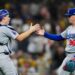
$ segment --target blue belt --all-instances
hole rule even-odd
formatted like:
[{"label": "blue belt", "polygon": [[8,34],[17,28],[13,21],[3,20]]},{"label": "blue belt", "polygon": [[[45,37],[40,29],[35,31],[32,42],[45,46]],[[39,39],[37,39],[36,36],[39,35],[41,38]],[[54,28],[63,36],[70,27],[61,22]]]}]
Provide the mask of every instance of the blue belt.
[{"label": "blue belt", "polygon": [[73,53],[74,55],[75,52],[65,52],[68,54],[72,54]]},{"label": "blue belt", "polygon": [[[5,55],[9,55],[11,53],[10,49],[9,52],[1,52],[0,54],[4,53]],[[1,47],[2,46],[7,44],[0,43]]]},{"label": "blue belt", "polygon": [[0,54],[10,55],[9,54],[11,53],[7,52],[1,52]]},{"label": "blue belt", "polygon": [[6,44],[0,43],[0,45],[4,45]]}]

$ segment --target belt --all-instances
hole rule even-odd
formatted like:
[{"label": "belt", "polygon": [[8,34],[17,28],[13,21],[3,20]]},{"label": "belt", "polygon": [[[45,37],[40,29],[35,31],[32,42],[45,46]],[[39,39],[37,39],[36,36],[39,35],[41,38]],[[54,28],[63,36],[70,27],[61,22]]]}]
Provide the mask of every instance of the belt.
[{"label": "belt", "polygon": [[9,54],[11,53],[7,52],[1,52],[0,54],[10,55]]},{"label": "belt", "polygon": [[65,52],[69,54],[75,53],[75,52]]},{"label": "belt", "polygon": [[[9,52],[1,52],[0,54],[1,54],[4,53],[2,54],[8,55],[12,52],[9,50]],[[7,44],[0,43],[1,47],[2,46]]]},{"label": "belt", "polygon": [[0,45],[4,45],[6,44],[0,43]]}]

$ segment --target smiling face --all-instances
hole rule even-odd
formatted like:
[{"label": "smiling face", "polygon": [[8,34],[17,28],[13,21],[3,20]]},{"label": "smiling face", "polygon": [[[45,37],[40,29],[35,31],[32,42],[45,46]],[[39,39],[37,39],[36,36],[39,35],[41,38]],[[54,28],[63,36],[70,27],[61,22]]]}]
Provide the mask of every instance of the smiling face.
[{"label": "smiling face", "polygon": [[73,25],[75,25],[75,15],[73,15],[68,18],[69,22]]}]

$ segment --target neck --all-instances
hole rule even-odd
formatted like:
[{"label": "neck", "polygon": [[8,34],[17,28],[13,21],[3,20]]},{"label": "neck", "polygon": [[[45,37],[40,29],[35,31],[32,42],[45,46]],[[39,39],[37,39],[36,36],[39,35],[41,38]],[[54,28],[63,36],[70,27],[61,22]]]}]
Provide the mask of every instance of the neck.
[{"label": "neck", "polygon": [[74,27],[75,27],[75,25],[71,25]]},{"label": "neck", "polygon": [[74,22],[72,24],[75,28],[75,22]]},{"label": "neck", "polygon": [[3,22],[0,22],[1,25],[7,25]]}]

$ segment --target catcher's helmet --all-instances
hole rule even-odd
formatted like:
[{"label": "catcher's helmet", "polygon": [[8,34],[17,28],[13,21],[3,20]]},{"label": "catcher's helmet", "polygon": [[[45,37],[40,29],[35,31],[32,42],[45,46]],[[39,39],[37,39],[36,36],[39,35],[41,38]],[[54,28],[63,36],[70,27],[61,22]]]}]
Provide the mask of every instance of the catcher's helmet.
[{"label": "catcher's helmet", "polygon": [[73,15],[75,15],[75,8],[69,8],[65,15],[65,16],[69,17]]},{"label": "catcher's helmet", "polygon": [[1,9],[0,12],[0,20],[4,19],[2,18],[5,17],[7,15],[9,15],[9,12],[5,9]]}]

